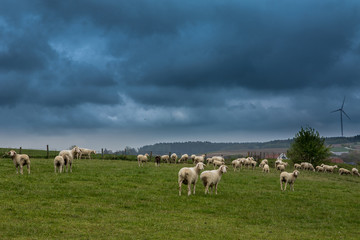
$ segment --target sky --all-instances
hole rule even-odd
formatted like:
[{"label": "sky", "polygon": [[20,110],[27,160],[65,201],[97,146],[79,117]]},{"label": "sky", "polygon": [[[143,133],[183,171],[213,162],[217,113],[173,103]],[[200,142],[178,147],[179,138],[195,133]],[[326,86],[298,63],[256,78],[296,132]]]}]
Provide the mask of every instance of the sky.
[{"label": "sky", "polygon": [[341,135],[339,112],[329,113],[340,108],[345,97],[344,110],[352,120],[344,118],[344,136],[353,136],[359,134],[360,110],[360,2],[336,0],[323,1],[303,0],[290,1],[280,0],[257,1],[205,0],[194,1],[162,0],[140,0],[134,1],[102,0],[52,1],[3,0],[0,9],[0,147],[44,148],[48,143],[51,149],[62,150],[74,145],[96,149],[106,148],[116,150],[161,142],[196,141],[229,142],[250,142],[292,138],[303,127],[310,126],[326,137]]}]

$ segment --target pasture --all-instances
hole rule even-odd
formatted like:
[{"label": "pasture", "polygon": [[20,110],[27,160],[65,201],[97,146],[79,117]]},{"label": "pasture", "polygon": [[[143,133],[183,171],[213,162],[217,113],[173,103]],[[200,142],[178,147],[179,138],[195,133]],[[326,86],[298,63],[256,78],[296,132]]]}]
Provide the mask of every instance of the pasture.
[{"label": "pasture", "polygon": [[[0,162],[0,239],[360,239],[360,178],[335,174],[315,173],[302,171],[295,183],[295,191],[280,192],[279,173],[272,168],[270,174],[263,174],[257,166],[255,171],[245,169],[238,172],[233,172],[232,166],[219,183],[218,195],[204,195],[204,188],[199,179],[196,195],[186,196],[186,185],[183,189],[182,196],[178,196],[177,175],[180,168],[191,164],[163,164],[159,167],[155,167],[152,161],[140,169],[135,161],[103,160],[74,160],[73,173],[54,174],[53,159],[31,159],[31,175],[16,175],[12,160],[4,157]],[[206,170],[214,168],[208,166]]]}]

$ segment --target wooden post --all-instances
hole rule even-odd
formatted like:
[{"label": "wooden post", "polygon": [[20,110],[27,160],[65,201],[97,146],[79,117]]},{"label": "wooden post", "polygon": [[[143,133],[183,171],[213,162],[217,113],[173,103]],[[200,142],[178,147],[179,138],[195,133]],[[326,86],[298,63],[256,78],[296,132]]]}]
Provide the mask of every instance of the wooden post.
[{"label": "wooden post", "polygon": [[102,147],[101,151],[102,159],[104,159],[104,149]]},{"label": "wooden post", "polygon": [[20,147],[19,150],[19,154],[23,153],[22,152],[22,147]]},{"label": "wooden post", "polygon": [[169,163],[171,163],[171,152],[169,152]]},{"label": "wooden post", "polygon": [[47,145],[47,158],[49,158],[49,145]]}]

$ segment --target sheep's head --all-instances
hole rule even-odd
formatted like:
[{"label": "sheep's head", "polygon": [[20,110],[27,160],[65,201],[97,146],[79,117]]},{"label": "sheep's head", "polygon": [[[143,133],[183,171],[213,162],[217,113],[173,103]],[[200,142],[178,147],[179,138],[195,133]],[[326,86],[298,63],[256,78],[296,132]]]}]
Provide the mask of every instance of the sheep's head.
[{"label": "sheep's head", "polygon": [[293,173],[296,178],[300,173],[300,172],[296,170],[295,169]]},{"label": "sheep's head", "polygon": [[76,153],[80,153],[81,152],[79,147],[75,146],[73,149],[74,152]]},{"label": "sheep's head", "polygon": [[222,173],[226,173],[228,168],[226,165],[222,165],[220,168],[220,170]]},{"label": "sheep's head", "polygon": [[338,168],[338,166],[336,165],[334,165],[334,168]]},{"label": "sheep's head", "polygon": [[93,149],[92,153],[96,154],[96,151],[94,150]]},{"label": "sheep's head", "polygon": [[198,162],[200,163],[196,163],[198,164],[195,166],[201,170],[203,170],[205,166],[206,165],[202,162]]},{"label": "sheep's head", "polygon": [[147,153],[144,155],[147,157],[149,157],[149,154]]},{"label": "sheep's head", "polygon": [[10,150],[8,153],[9,156],[12,157],[17,153],[13,150]]}]

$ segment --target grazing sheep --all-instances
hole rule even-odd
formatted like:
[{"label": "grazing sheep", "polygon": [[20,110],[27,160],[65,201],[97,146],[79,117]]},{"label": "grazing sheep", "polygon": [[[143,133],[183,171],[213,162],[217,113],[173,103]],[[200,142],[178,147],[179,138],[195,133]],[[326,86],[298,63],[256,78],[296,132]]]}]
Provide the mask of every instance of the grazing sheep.
[{"label": "grazing sheep", "polygon": [[344,168],[340,168],[339,171],[339,175],[344,175],[342,174],[349,175],[352,173],[350,171]]},{"label": "grazing sheep", "polygon": [[169,155],[162,155],[161,157],[161,161],[169,163]]},{"label": "grazing sheep", "polygon": [[266,165],[264,164],[268,164],[268,160],[267,159],[263,159],[259,165],[260,168],[262,168]]},{"label": "grazing sheep", "polygon": [[225,161],[223,157],[221,156],[214,156],[211,158],[215,161],[216,159],[216,161],[220,161],[225,163]]},{"label": "grazing sheep", "polygon": [[28,155],[26,154],[17,154],[14,150],[10,150],[8,153],[8,154],[12,159],[16,169],[16,173],[18,174],[20,168],[20,173],[23,174],[23,166],[25,165],[27,166],[28,174],[30,174],[30,160]]},{"label": "grazing sheep", "polygon": [[316,166],[316,171],[319,172],[324,172],[324,167],[320,166]]},{"label": "grazing sheep", "polygon": [[194,154],[192,154],[190,158],[192,159],[193,163],[194,163],[196,155]]},{"label": "grazing sheep", "polygon": [[275,161],[275,169],[276,169],[278,165],[283,163],[284,162],[280,159],[279,159]]},{"label": "grazing sheep", "polygon": [[221,165],[218,170],[205,171],[201,173],[200,178],[202,181],[205,188],[205,194],[209,193],[209,188],[210,186],[213,194],[213,186],[215,186],[215,194],[217,194],[217,188],[218,184],[221,179],[222,174],[227,172],[228,167],[225,165]]},{"label": "grazing sheep", "polygon": [[337,165],[331,166],[327,165],[323,165],[325,166],[323,167],[325,172],[329,172],[333,173],[335,171],[333,170],[339,167]]},{"label": "grazing sheep", "polygon": [[146,153],[145,155],[139,154],[137,157],[139,168],[141,164],[142,167],[144,162],[146,163],[148,161],[149,155]]},{"label": "grazing sheep", "polygon": [[285,165],[281,164],[277,165],[277,168],[275,168],[281,172],[285,171]]},{"label": "grazing sheep", "polygon": [[64,164],[66,167],[66,172],[68,172],[68,168],[70,167],[70,172],[72,172],[72,162],[76,155],[80,153],[80,151],[79,147],[75,146],[73,149],[69,150],[64,150],[60,151],[59,156],[62,156],[64,160]]},{"label": "grazing sheep", "polygon": [[292,189],[294,192],[294,183],[297,177],[300,173],[298,170],[295,170],[291,173],[285,172],[281,172],[280,177],[280,182],[282,192],[283,190],[283,182],[285,182],[285,187],[284,191],[285,191],[288,183],[290,184],[290,190]]},{"label": "grazing sheep", "polygon": [[352,171],[352,175],[356,175],[360,177],[360,174],[357,168],[352,168],[352,169],[351,173]]},{"label": "grazing sheep", "polygon": [[214,170],[217,166],[221,166],[225,164],[224,162],[216,160],[213,160],[213,162]]},{"label": "grazing sheep", "polygon": [[207,161],[207,165],[212,164],[213,164],[213,158],[207,158],[206,161]]},{"label": "grazing sheep", "polygon": [[187,162],[188,158],[189,158],[188,154],[183,154],[179,160],[178,161],[179,163],[183,161],[186,162]]},{"label": "grazing sheep", "polygon": [[253,171],[256,167],[257,163],[255,160],[251,160],[250,165],[252,168]]},{"label": "grazing sheep", "polygon": [[204,169],[205,164],[201,162],[198,162],[195,167],[185,167],[180,169],[178,173],[179,194],[180,197],[181,195],[181,188],[182,184],[188,185],[188,196],[191,195],[191,184],[193,184],[193,194],[195,194],[196,185],[200,171]]},{"label": "grazing sheep", "polygon": [[174,154],[171,154],[170,158],[172,162],[173,160],[176,165],[176,161],[178,157],[177,154],[173,153]]},{"label": "grazing sheep", "polygon": [[312,171],[315,172],[315,169],[311,163],[306,162],[302,162],[301,165],[301,169],[306,170]]},{"label": "grazing sheep", "polygon": [[91,153],[96,154],[96,151],[91,149],[82,148],[78,148],[80,149],[80,153],[78,154],[77,154],[81,160],[82,156],[86,157],[85,158],[86,160],[87,156],[90,160],[91,158],[91,154],[93,154]]},{"label": "grazing sheep", "polygon": [[200,155],[202,156],[195,156],[194,161],[195,165],[196,164],[200,162],[203,162],[204,164],[205,160],[205,155]]},{"label": "grazing sheep", "polygon": [[240,164],[240,169],[242,169],[243,165],[245,167],[246,166],[247,158],[239,158]]},{"label": "grazing sheep", "polygon": [[294,165],[294,169],[300,170],[301,169],[301,165],[296,163]]},{"label": "grazing sheep", "polygon": [[161,156],[160,155],[156,155],[155,158],[155,166],[160,166],[161,158]]},{"label": "grazing sheep", "polygon": [[59,173],[62,173],[63,171],[64,166],[65,162],[63,157],[61,156],[56,156],[54,159],[54,170],[56,174],[57,170],[57,166],[59,169]]},{"label": "grazing sheep", "polygon": [[240,167],[241,165],[240,159],[236,159],[232,161],[232,165],[234,169],[234,173],[236,171],[237,167]]},{"label": "grazing sheep", "polygon": [[269,169],[269,165],[267,164],[266,163],[263,167],[263,168],[262,172],[269,173],[270,171]]}]

